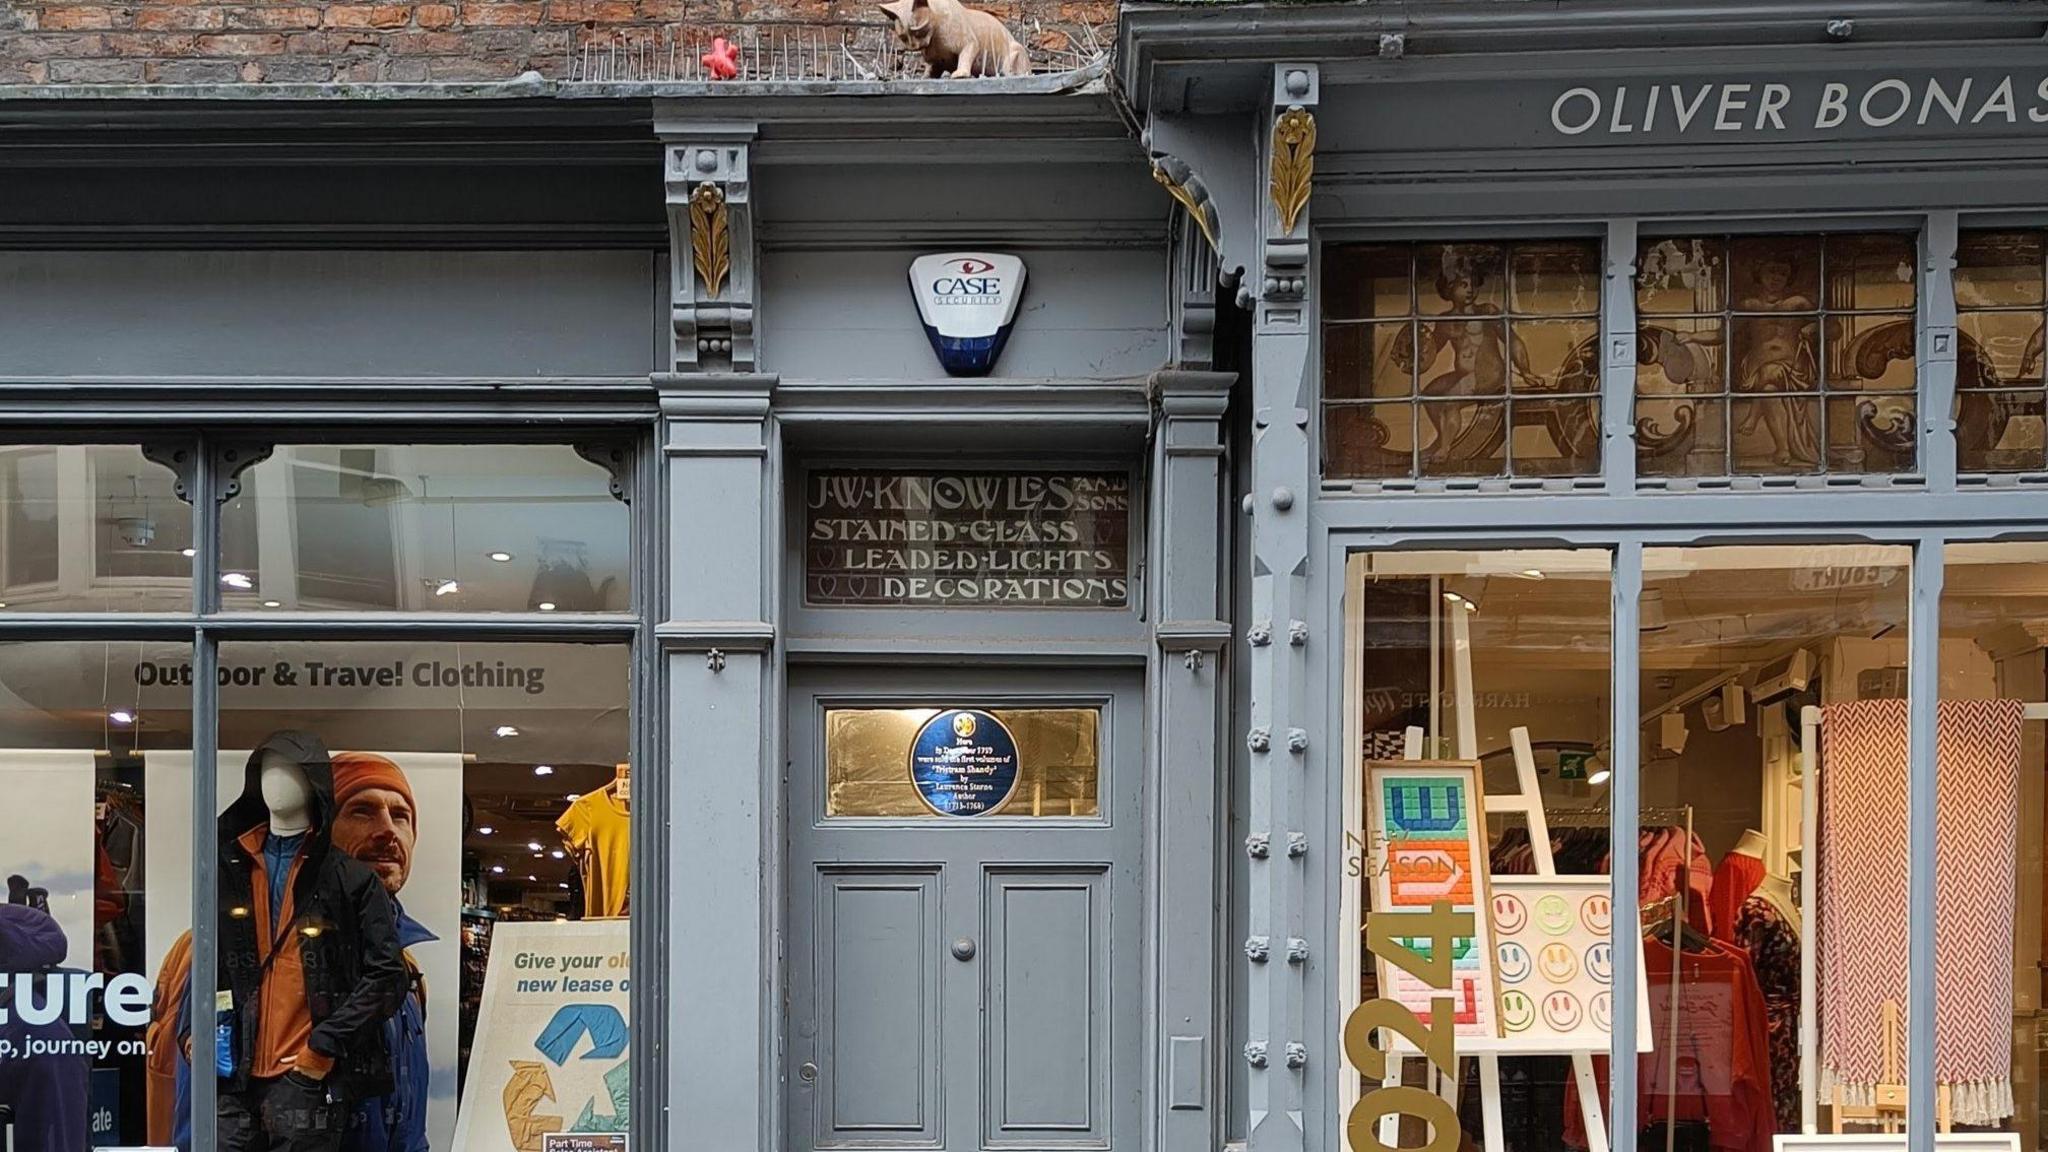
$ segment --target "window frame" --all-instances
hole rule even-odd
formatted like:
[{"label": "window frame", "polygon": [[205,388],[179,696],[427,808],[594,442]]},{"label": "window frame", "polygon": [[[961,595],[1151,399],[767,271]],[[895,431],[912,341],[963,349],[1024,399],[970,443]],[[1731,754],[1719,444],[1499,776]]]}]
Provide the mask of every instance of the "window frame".
[{"label": "window frame", "polygon": [[[459,406],[418,424],[341,423],[284,412],[257,428],[217,424],[176,424],[176,431],[147,425],[58,431],[31,423],[17,425],[20,445],[159,444],[185,448],[189,463],[183,475],[193,548],[190,607],[181,612],[0,612],[0,642],[30,640],[179,642],[188,645],[194,674],[189,700],[194,764],[217,761],[219,750],[219,645],[242,640],[358,641],[409,640],[604,643],[625,647],[628,664],[629,758],[638,765],[662,764],[660,677],[653,621],[667,562],[660,544],[658,465],[651,420],[564,421],[550,437]],[[464,613],[228,610],[220,604],[221,510],[236,481],[227,460],[251,466],[266,453],[264,444],[319,442],[490,445],[606,443],[626,450],[615,491],[629,505],[630,587],[627,611],[605,613]],[[661,916],[645,914],[630,921],[631,965],[641,973],[630,1006],[631,1029],[636,1036],[629,1141],[659,1132],[660,1036],[666,997]],[[195,836],[190,864],[192,924],[216,923],[218,858],[212,836]],[[208,1149],[218,1144],[217,1080],[197,1075],[191,1084],[193,1146]],[[662,836],[635,834],[631,842],[630,883],[637,888],[666,881]],[[659,821],[668,804],[669,782],[662,771],[636,772],[635,828]],[[210,813],[220,808],[216,773],[192,772],[192,811]],[[193,972],[218,971],[218,934],[193,933]],[[205,1035],[209,1008],[188,997],[188,1026],[192,1035]],[[344,385],[337,388],[337,400],[362,404]]]}]

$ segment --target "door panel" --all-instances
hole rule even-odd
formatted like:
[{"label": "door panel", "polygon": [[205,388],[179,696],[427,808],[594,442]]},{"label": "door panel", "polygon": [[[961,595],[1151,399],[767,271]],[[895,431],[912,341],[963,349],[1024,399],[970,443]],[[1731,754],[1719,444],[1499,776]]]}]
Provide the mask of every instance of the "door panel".
[{"label": "door panel", "polygon": [[[1147,1080],[1143,1063],[1142,676],[1134,671],[865,667],[792,668],[788,688],[788,971],[786,1077],[791,1152],[854,1148],[875,1152],[1138,1148]],[[1020,762],[1021,801],[973,818],[934,813],[906,790],[910,741],[933,709],[974,707],[1015,719]]]},{"label": "door panel", "polygon": [[1053,872],[989,867],[986,872],[984,908],[987,919],[986,1003],[984,1147],[1043,1146],[1106,1147],[1110,1019],[1109,1007],[1108,872],[1102,868]]},{"label": "door panel", "polygon": [[943,1113],[940,973],[942,872],[935,870],[898,873],[820,868],[817,879],[816,980],[820,995],[818,1147],[883,1141],[906,1146],[939,1144]]}]

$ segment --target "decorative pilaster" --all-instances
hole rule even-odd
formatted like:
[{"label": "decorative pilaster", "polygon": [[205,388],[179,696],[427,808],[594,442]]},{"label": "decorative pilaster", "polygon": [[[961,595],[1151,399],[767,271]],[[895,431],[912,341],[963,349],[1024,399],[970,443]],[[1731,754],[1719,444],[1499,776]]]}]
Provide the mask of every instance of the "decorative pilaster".
[{"label": "decorative pilaster", "polygon": [[1220,1138],[1219,989],[1214,961],[1219,946],[1218,837],[1220,798],[1231,758],[1217,738],[1229,677],[1225,650],[1231,634],[1219,576],[1223,545],[1218,509],[1228,498],[1223,485],[1224,421],[1234,374],[1168,370],[1152,378],[1158,416],[1153,448],[1150,520],[1156,526],[1149,600],[1158,606],[1152,679],[1155,741],[1153,779],[1161,782],[1153,827],[1158,828],[1156,930],[1159,937],[1159,981],[1150,1047],[1157,1057],[1156,1148],[1214,1149]]},{"label": "decorative pilaster", "polygon": [[780,1104],[773,1090],[778,1016],[774,1001],[777,838],[775,812],[779,734],[771,591],[780,542],[772,534],[776,466],[770,404],[773,376],[704,373],[658,375],[667,557],[663,612],[654,630],[662,657],[667,778],[665,834],[670,875],[688,880],[667,885],[660,910],[667,932],[665,982],[671,1028],[662,1061],[668,1131],[645,1140],[649,1147],[769,1152]]},{"label": "decorative pilaster", "polygon": [[[1309,503],[1318,478],[1311,440],[1313,332],[1308,320],[1310,214],[1319,77],[1314,64],[1277,64],[1273,70],[1257,271],[1243,294],[1255,297],[1252,486],[1243,503],[1252,525],[1252,614],[1242,642],[1250,660],[1251,712],[1244,737],[1250,752],[1250,933],[1289,945],[1289,963],[1248,960],[1249,1145],[1252,1152],[1299,1152],[1305,1145],[1304,1103],[1310,1078],[1334,1076],[1327,1038],[1330,1008],[1309,1002],[1310,972],[1320,962],[1309,942],[1323,940],[1320,918],[1309,915],[1309,871],[1323,855],[1315,838],[1326,759],[1309,732],[1309,660],[1322,658],[1308,622],[1315,617],[1309,584]],[[1289,844],[1287,853],[1270,852],[1273,842]]]},{"label": "decorative pilaster", "polygon": [[750,372],[757,366],[754,344],[755,262],[748,167],[750,146],[757,129],[752,123],[657,123],[657,128],[665,142],[664,175],[670,232],[672,360],[675,371]]}]

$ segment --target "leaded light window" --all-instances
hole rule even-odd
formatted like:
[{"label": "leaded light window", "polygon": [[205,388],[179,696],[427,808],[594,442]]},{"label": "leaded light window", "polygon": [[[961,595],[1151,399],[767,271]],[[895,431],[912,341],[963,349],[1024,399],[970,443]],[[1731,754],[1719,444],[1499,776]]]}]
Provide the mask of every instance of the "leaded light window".
[{"label": "leaded light window", "polygon": [[1916,469],[1915,248],[1911,235],[1869,233],[1816,236],[1688,236],[1645,239],[1637,255],[1637,474],[1645,478],[1900,473]]},{"label": "leaded light window", "polygon": [[1324,252],[1323,339],[1323,464],[1325,477],[1341,480],[1591,476],[1600,473],[1599,388],[1600,244],[1592,240],[1531,243],[1362,244],[1327,247]]},{"label": "leaded light window", "polygon": [[2044,394],[2043,341],[2048,292],[2044,292],[2044,257],[2048,257],[2048,235],[2041,232],[1964,232],[1959,241],[1954,281],[1958,314],[1956,431],[1958,470],[1968,473],[2040,471],[2048,467],[2048,437],[2044,437],[2044,420],[2048,420],[2048,394]]}]

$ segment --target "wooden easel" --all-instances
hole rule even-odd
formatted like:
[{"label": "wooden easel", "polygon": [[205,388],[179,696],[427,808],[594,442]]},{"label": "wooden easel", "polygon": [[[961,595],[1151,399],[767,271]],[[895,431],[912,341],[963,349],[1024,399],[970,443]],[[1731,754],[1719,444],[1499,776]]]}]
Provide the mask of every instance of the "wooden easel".
[{"label": "wooden easel", "polygon": [[[1904,1048],[1902,1014],[1897,999],[1888,998],[1881,1004],[1880,1021],[1882,1064],[1880,1081],[1872,1086],[1872,1102],[1867,1105],[1852,1105],[1847,1102],[1844,1088],[1838,1083],[1833,1087],[1831,1131],[1837,1134],[1843,1133],[1845,1123],[1876,1124],[1881,1132],[1892,1134],[1903,1131],[1907,1108],[1907,1087],[1903,1064]],[[1938,1132],[1945,1134],[1952,1130],[1951,1086],[1938,1083],[1936,1093]]]}]

